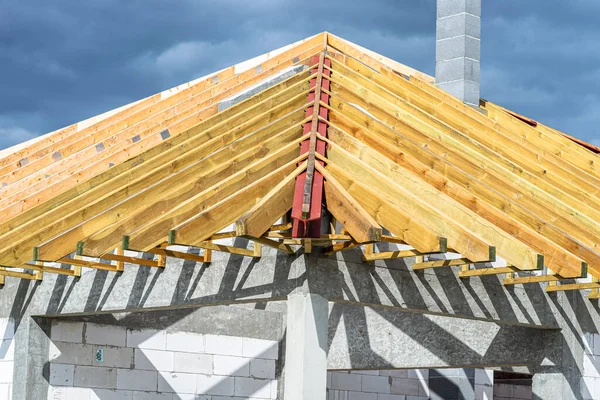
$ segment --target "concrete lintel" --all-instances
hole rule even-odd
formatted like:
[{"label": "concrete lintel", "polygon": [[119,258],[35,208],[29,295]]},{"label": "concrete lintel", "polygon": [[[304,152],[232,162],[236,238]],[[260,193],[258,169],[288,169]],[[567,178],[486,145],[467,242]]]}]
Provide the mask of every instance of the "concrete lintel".
[{"label": "concrete lintel", "polygon": [[331,304],[328,363],[328,368],[341,370],[354,369],[398,369],[421,368],[485,368],[509,366],[530,366],[535,367],[547,364],[559,363],[561,355],[561,332],[557,330],[543,330],[517,326],[498,324],[490,322],[402,312],[392,309],[375,308],[336,303]]}]

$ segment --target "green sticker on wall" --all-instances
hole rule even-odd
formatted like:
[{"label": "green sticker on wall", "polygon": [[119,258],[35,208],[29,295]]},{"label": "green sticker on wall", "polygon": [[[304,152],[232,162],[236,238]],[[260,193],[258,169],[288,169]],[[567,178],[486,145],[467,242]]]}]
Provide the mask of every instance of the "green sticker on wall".
[{"label": "green sticker on wall", "polygon": [[97,362],[100,363],[104,362],[104,349],[101,348],[97,350],[95,356]]}]

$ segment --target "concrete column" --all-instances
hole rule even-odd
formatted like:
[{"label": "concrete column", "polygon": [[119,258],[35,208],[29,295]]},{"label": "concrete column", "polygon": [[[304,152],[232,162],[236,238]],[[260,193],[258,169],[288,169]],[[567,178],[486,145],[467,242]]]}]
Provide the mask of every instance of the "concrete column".
[{"label": "concrete column", "polygon": [[436,82],[439,87],[470,105],[479,107],[480,93],[480,47],[481,25],[481,0],[437,0],[436,58]]},{"label": "concrete column", "polygon": [[34,318],[27,316],[22,319],[15,333],[15,346],[14,377],[12,399],[17,400],[43,399],[47,397],[48,391],[49,367],[49,352],[50,340],[49,338],[50,326],[49,320],[39,318]]},{"label": "concrete column", "polygon": [[286,339],[284,396],[284,400],[326,400],[327,362],[328,318],[329,308],[327,299],[318,295],[310,294],[293,294],[288,297],[288,305]]}]

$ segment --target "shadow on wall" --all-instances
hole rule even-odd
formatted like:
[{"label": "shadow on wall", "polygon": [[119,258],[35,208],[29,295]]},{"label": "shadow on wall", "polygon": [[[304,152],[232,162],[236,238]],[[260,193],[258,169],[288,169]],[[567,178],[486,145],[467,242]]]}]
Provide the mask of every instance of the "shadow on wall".
[{"label": "shadow on wall", "polygon": [[[10,313],[17,327],[29,307],[39,285],[54,285],[49,299],[43,298],[47,315],[71,312],[82,299],[84,306],[78,312],[96,313],[111,310],[138,310],[145,307],[192,307],[222,303],[282,299],[299,286],[307,285],[316,292],[327,294],[330,299],[362,304],[394,306],[410,311],[446,314],[471,318],[486,318],[514,322],[561,326],[564,320],[583,348],[582,333],[597,332],[598,310],[590,305],[576,307],[576,311],[585,321],[586,327],[577,326],[581,322],[568,320],[572,310],[565,311],[555,297],[548,296],[540,285],[510,288],[503,287],[501,277],[493,276],[461,281],[451,269],[439,269],[418,273],[412,271],[412,259],[379,261],[366,265],[361,261],[362,253],[358,248],[328,257],[300,253],[290,256],[265,248],[261,260],[252,260],[234,255],[215,254],[213,264],[196,264],[192,262],[170,263],[165,270],[127,265],[123,275],[101,271],[89,271],[81,278],[89,292],[84,298],[75,279],[62,276],[30,286],[30,282],[21,281],[16,289]],[[374,332],[370,332],[365,315],[354,315],[352,320],[343,319],[343,325],[364,325],[363,336],[374,339]],[[550,357],[549,363],[577,365],[576,359],[566,360],[567,355],[560,351]],[[342,319],[334,313],[330,317],[330,330],[338,330]],[[443,360],[451,366],[456,360],[449,353]],[[439,329],[431,321],[423,320],[428,329]],[[569,380],[574,392],[579,391],[579,382]],[[248,244],[244,239],[236,239],[235,245],[242,247]],[[384,244],[377,247],[379,251],[394,250]],[[361,360],[352,358],[352,367],[359,367]],[[388,316],[390,322],[402,330],[403,326]],[[389,361],[380,357],[375,362],[384,364]],[[436,351],[434,343],[422,344]],[[120,299],[127,299],[119,309]],[[352,357],[362,357],[354,351]],[[319,278],[311,280],[311,273]],[[406,331],[410,335],[415,335],[414,331]],[[311,266],[307,272],[306,264]]]}]

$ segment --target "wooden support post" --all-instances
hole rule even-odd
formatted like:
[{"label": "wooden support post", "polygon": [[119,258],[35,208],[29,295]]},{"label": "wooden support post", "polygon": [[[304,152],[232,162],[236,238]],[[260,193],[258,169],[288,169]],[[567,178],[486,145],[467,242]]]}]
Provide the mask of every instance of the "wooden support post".
[{"label": "wooden support post", "polygon": [[203,255],[205,264],[206,263],[211,263],[212,261],[212,250],[210,249],[204,249],[204,253]]},{"label": "wooden support post", "polygon": [[260,243],[256,242],[254,242],[253,257],[258,258],[260,258],[262,255],[262,246]]},{"label": "wooden support post", "polygon": [[308,238],[305,238],[304,240],[304,244],[305,254],[309,254],[312,253],[312,239]]},{"label": "wooden support post", "polygon": [[[122,256],[124,255],[125,242],[121,246],[117,247],[116,252],[117,255]],[[116,268],[116,270],[121,272],[124,271],[124,267],[125,263],[122,261],[117,261]]]},{"label": "wooden support post", "polygon": [[596,288],[597,289],[592,289],[588,296],[589,299],[600,299],[600,289]]},{"label": "wooden support post", "polygon": [[373,257],[374,251],[374,244],[372,243],[370,243],[365,245],[365,252],[362,258],[363,258],[364,261],[371,261],[370,258]]}]

